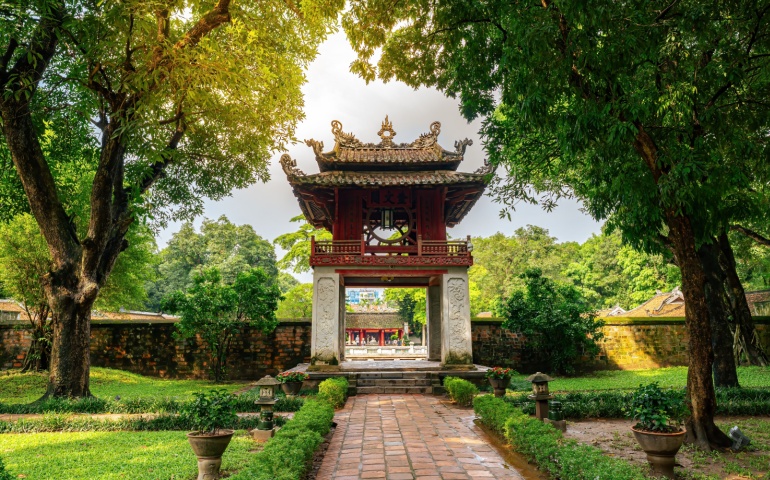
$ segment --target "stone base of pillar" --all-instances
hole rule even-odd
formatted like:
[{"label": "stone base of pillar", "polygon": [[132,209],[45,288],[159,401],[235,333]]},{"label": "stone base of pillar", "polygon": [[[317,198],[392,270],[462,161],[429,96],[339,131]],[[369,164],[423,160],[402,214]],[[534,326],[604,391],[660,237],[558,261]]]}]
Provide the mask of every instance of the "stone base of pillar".
[{"label": "stone base of pillar", "polygon": [[275,428],[268,430],[261,430],[255,428],[250,432],[254,441],[259,442],[265,442],[271,439],[275,434],[276,429]]}]

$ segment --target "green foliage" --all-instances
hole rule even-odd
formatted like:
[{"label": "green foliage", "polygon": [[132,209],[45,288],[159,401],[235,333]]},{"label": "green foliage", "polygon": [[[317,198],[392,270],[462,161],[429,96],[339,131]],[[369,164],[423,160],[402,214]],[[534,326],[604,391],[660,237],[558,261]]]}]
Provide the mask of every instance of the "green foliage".
[{"label": "green foliage", "polygon": [[[7,466],[16,474],[33,479],[81,480],[85,479],[118,480],[129,478],[133,480],[181,479],[193,479],[197,473],[197,462],[184,434],[178,431],[148,432],[89,432],[73,431],[66,434],[54,433],[3,434],[0,438]],[[239,431],[234,436],[223,458],[222,472],[231,472],[239,470],[254,456],[249,452],[255,444],[247,432]]]},{"label": "green foliage", "polygon": [[384,293],[384,297],[386,302],[397,307],[399,315],[402,321],[409,324],[410,333],[416,336],[420,335],[426,322],[426,290],[423,288],[387,288]]},{"label": "green foliage", "polygon": [[310,318],[312,314],[313,283],[297,284],[283,295],[283,299],[279,303],[276,313],[276,317],[280,319],[305,318]]},{"label": "green foliage", "polygon": [[262,269],[256,268],[238,273],[232,282],[225,281],[216,268],[211,268],[194,277],[192,287],[185,293],[178,291],[166,298],[163,305],[165,310],[179,313],[182,319],[177,325],[177,329],[182,338],[192,338],[199,334],[206,343],[210,353],[212,373],[215,381],[220,382],[225,374],[226,360],[231,340],[247,326],[260,329],[265,333],[271,333],[277,324],[275,310],[281,297],[279,288]]},{"label": "green foliage", "polygon": [[[633,393],[626,391],[587,391],[585,392],[554,393],[555,400],[561,401],[564,417],[572,419],[595,418],[622,418],[627,416]],[[717,415],[770,415],[770,389],[761,388],[716,389]],[[535,414],[535,403],[527,397],[527,393],[509,393],[504,400],[521,409],[528,414]],[[683,387],[671,391],[670,395],[674,397],[683,398],[685,393]]]},{"label": "green foliage", "polygon": [[594,356],[599,352],[597,341],[603,336],[600,330],[603,322],[595,320],[593,310],[585,301],[578,289],[571,285],[559,284],[543,276],[539,269],[526,270],[522,277],[526,283],[525,289],[514,291],[502,307],[505,318],[504,327],[510,330],[523,333],[527,339],[525,346],[526,352],[546,364],[549,372],[574,373],[576,361],[583,355]]},{"label": "green foliage", "polygon": [[281,235],[274,240],[275,244],[288,252],[278,261],[278,266],[283,269],[289,269],[295,273],[301,273],[310,271],[310,267],[309,262],[311,237],[314,236],[316,241],[321,240],[332,240],[332,234],[324,228],[318,229],[307,223],[304,215],[299,215],[292,218],[290,222],[299,223],[300,225],[297,231],[288,233]]},{"label": "green foliage", "polygon": [[638,422],[634,428],[654,432],[670,433],[680,431],[682,421],[688,412],[682,393],[673,390],[663,391],[655,381],[647,385],[642,385],[632,394],[630,406],[626,414]]},{"label": "green foliage", "polygon": [[276,433],[275,437],[268,441],[263,450],[254,456],[252,460],[241,470],[230,478],[234,480],[240,479],[261,480],[295,480],[303,477],[311,466],[314,453],[323,440],[323,436],[329,432],[334,414],[332,406],[326,402],[308,401],[286,425]]},{"label": "green foliage", "polygon": [[538,465],[539,469],[546,472],[554,478],[566,478],[580,480],[612,479],[616,480],[640,480],[646,478],[640,469],[622,460],[605,456],[600,449],[570,440],[564,440],[560,432],[551,426],[525,414],[520,410],[502,400],[489,395],[475,397],[473,403],[474,411],[481,422],[506,438],[516,450]]},{"label": "green foliage", "polygon": [[[185,291],[193,285],[195,276],[201,274],[205,269],[216,268],[226,282],[233,282],[238,273],[254,268],[262,268],[271,280],[278,276],[275,253],[272,244],[257,235],[251,225],[235,225],[224,214],[216,220],[204,219],[198,233],[191,222],[184,223],[178,232],[173,234],[166,247],[160,253],[160,258],[157,267],[157,281],[148,285],[150,299],[148,309],[154,311],[159,310],[164,297],[176,291]],[[288,285],[293,279],[278,278],[278,284]]]},{"label": "green foliage", "polygon": [[236,410],[233,396],[225,390],[213,390],[207,393],[201,392],[196,393],[193,401],[187,404],[181,409],[180,414],[182,421],[190,424],[195,432],[200,433],[216,434],[221,429],[236,422],[238,418],[236,414]]},{"label": "green foliage", "polygon": [[443,384],[452,400],[460,406],[471,406],[473,399],[479,392],[478,388],[472,383],[464,379],[448,376],[444,378]]},{"label": "green foliage", "polygon": [[305,373],[297,371],[287,371],[278,374],[275,378],[278,382],[282,383],[295,382],[301,382],[305,381],[310,376]]},{"label": "green foliage", "polygon": [[0,460],[0,480],[14,480],[14,476],[7,470],[3,461],[1,457]]},{"label": "green foliage", "polygon": [[318,398],[327,402],[335,408],[342,408],[345,404],[347,397],[349,384],[345,377],[331,377],[321,382],[318,387]]}]

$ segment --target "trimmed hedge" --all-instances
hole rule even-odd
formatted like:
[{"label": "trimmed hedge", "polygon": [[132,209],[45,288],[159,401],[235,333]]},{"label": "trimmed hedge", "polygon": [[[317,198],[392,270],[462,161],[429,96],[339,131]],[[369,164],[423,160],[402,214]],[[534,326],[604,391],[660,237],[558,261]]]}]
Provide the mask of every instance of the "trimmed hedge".
[{"label": "trimmed hedge", "polygon": [[329,431],[335,411],[327,401],[308,400],[289,422],[270,440],[266,443],[264,449],[253,457],[247,466],[229,478],[233,480],[294,480],[302,478],[310,466],[316,450],[323,441],[323,438]]},{"label": "trimmed hedge", "polygon": [[[177,415],[171,414],[163,414],[153,418],[130,418],[114,420],[103,420],[86,417],[71,416],[67,414],[46,414],[42,418],[22,419],[12,422],[0,421],[0,433],[31,433],[60,431],[65,432],[88,431],[161,431],[168,430],[191,431],[193,427]],[[227,428],[248,430],[256,427],[259,421],[257,415],[249,418],[239,418],[234,424],[225,426]],[[285,417],[275,416],[274,421],[278,427],[288,422]]]},{"label": "trimmed hedge", "polygon": [[[600,392],[586,392],[558,393],[554,394],[555,400],[562,402],[562,410],[565,418],[575,419],[590,418],[622,418],[626,415],[623,409],[630,405],[632,393],[619,391],[604,391]],[[739,388],[735,389],[716,389],[717,408],[716,413],[720,415],[770,415],[770,389],[752,388]],[[527,398],[527,394],[509,393],[505,398],[506,402],[520,408],[527,414],[534,414],[535,410],[534,402]],[[684,398],[685,393],[684,388],[676,391]]]},{"label": "trimmed hedge", "polygon": [[563,439],[561,433],[553,427],[527,415],[510,403],[489,395],[475,397],[473,403],[475,412],[480,421],[499,434],[503,435],[514,447],[519,452],[538,465],[539,469],[545,471],[554,478],[577,480],[642,480],[647,478],[642,469],[618,459],[605,456],[600,449],[571,440]]},{"label": "trimmed hedge", "polygon": [[344,377],[331,377],[321,382],[318,386],[319,393],[318,394],[319,399],[327,402],[336,409],[344,406],[347,398],[348,388],[348,380]]},{"label": "trimmed hedge", "polygon": [[444,386],[449,394],[450,398],[459,405],[464,406],[471,406],[473,399],[479,392],[478,388],[472,383],[464,379],[448,376],[444,378]]},{"label": "trimmed hedge", "polygon": [[[91,414],[108,413],[133,414],[144,413],[177,413],[192,400],[181,401],[173,398],[157,399],[148,399],[138,398],[123,400],[107,400],[95,397],[77,399],[65,399],[51,398],[44,401],[27,404],[5,404],[0,401],[0,414],[39,414],[52,413],[56,414],[71,413],[87,413]],[[259,410],[253,402],[258,399],[258,392],[249,391],[235,396],[236,412],[253,412]],[[281,412],[294,412],[300,409],[304,401],[301,397],[290,398],[285,396],[279,396],[277,402],[274,406],[274,411]]]}]

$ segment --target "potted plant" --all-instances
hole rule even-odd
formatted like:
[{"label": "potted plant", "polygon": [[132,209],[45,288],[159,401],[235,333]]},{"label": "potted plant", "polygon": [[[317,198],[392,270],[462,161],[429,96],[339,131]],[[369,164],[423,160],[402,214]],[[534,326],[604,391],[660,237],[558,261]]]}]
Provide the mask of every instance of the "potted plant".
[{"label": "potted plant", "polygon": [[682,444],[686,432],[682,425],[682,421],[688,413],[682,395],[674,391],[663,391],[656,381],[648,385],[642,385],[633,393],[630,408],[628,415],[638,422],[631,428],[636,439],[646,454],[654,473],[670,478],[675,478],[674,474],[675,456]]},{"label": "potted plant", "polygon": [[303,383],[310,376],[303,372],[293,371],[286,371],[277,375],[276,380],[281,383],[281,387],[285,394],[293,396],[298,395],[301,390]]},{"label": "potted plant", "polygon": [[236,412],[234,397],[225,390],[213,390],[207,394],[200,392],[195,394],[195,400],[184,406],[180,412],[181,419],[194,430],[188,434],[188,440],[194,452],[198,458],[199,480],[218,479],[222,455],[229,444],[233,435],[234,431],[223,427],[235,425],[238,419]]},{"label": "potted plant", "polygon": [[506,390],[510,383],[512,375],[517,374],[514,370],[510,368],[494,367],[486,371],[485,376],[489,381],[493,389],[495,397],[501,397],[505,396]]}]

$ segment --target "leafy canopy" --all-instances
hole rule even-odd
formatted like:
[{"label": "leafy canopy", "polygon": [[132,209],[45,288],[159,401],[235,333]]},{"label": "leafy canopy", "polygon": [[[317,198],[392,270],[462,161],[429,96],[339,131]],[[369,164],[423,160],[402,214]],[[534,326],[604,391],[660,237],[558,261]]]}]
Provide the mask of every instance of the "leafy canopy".
[{"label": "leafy canopy", "polygon": [[155,311],[160,305],[161,299],[172,292],[189,288],[193,282],[193,277],[208,268],[216,268],[225,281],[233,281],[239,272],[252,268],[262,268],[270,279],[277,281],[278,273],[275,254],[273,246],[257,234],[250,225],[235,225],[224,215],[216,220],[204,219],[198,233],[191,222],[184,223],[178,232],[173,234],[166,247],[161,251],[157,271],[158,280],[149,287],[150,300],[148,308]]},{"label": "leafy canopy", "polygon": [[529,269],[520,276],[525,282],[525,288],[514,291],[504,304],[502,308],[505,320],[502,326],[512,331],[522,333],[526,338],[525,351],[532,355],[531,361],[543,362],[548,372],[573,373],[576,365],[583,355],[594,356],[600,352],[597,343],[603,336],[600,330],[604,322],[595,319],[593,310],[584,299],[578,289],[571,285],[558,283],[543,276],[539,269]]},{"label": "leafy canopy", "polygon": [[231,340],[247,327],[260,330],[264,333],[271,333],[278,323],[275,314],[281,295],[278,287],[260,267],[240,272],[232,281],[226,281],[217,268],[208,268],[193,276],[193,285],[185,292],[177,291],[165,298],[163,304],[164,310],[177,313],[182,317],[176,328],[181,338],[192,338],[198,335],[206,342],[211,358],[211,368],[215,380],[220,381],[225,375],[227,354]]},{"label": "leafy canopy", "polygon": [[308,223],[303,215],[299,215],[292,218],[290,222],[300,223],[299,227],[296,231],[281,235],[274,240],[274,243],[288,252],[278,261],[278,266],[283,269],[289,269],[295,273],[301,273],[310,271],[309,258],[310,260],[310,249],[311,237],[315,236],[315,240],[332,240],[332,234],[328,231],[324,229],[317,229]]}]

